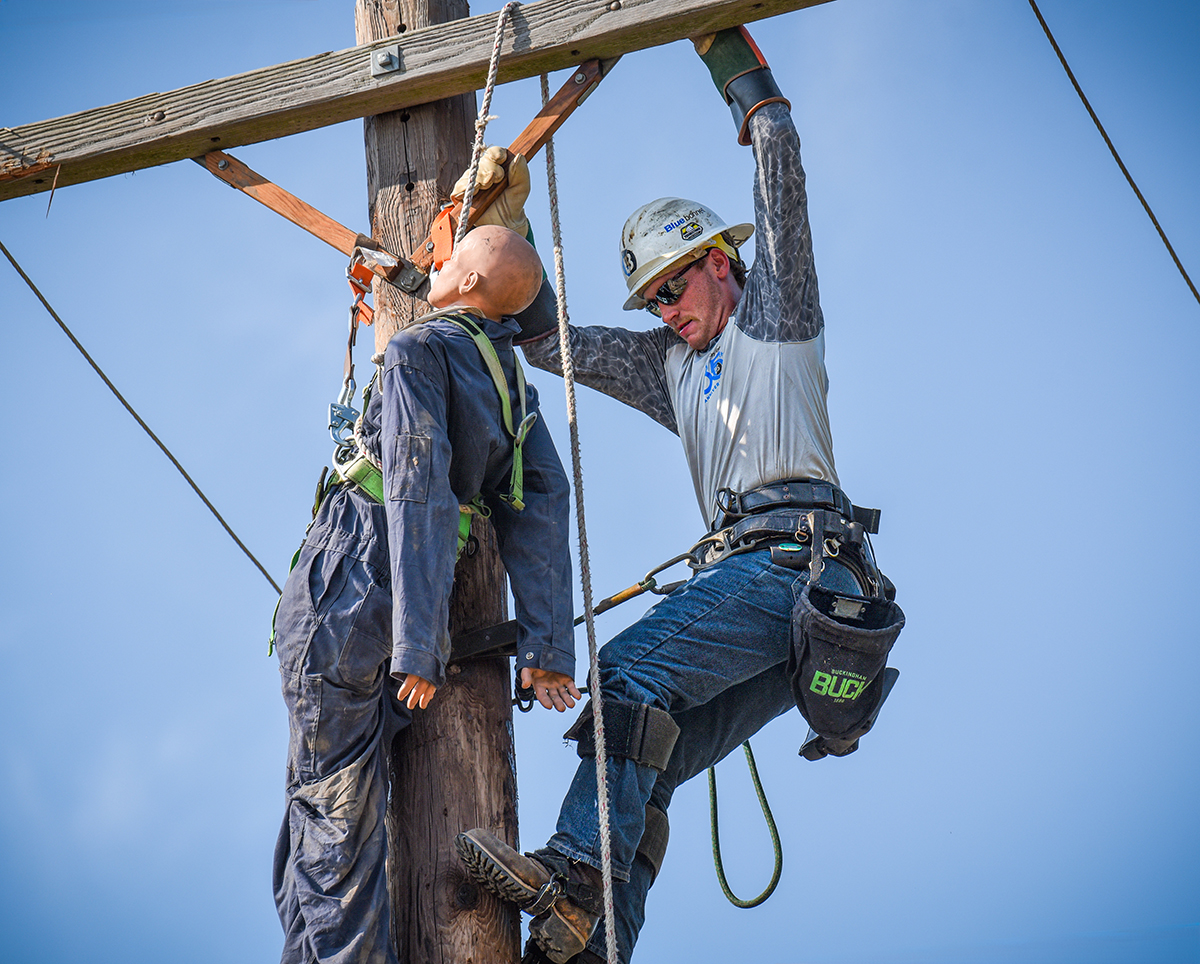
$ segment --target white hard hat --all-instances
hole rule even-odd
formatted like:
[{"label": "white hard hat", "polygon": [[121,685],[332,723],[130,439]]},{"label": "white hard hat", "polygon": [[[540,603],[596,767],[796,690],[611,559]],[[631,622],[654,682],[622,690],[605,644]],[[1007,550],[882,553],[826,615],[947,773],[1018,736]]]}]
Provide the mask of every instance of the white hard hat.
[{"label": "white hard hat", "polygon": [[626,221],[621,236],[621,255],[622,269],[630,295],[623,307],[626,311],[644,307],[647,302],[639,294],[639,290],[675,262],[683,259],[690,253],[711,244],[721,236],[736,249],[753,234],[753,225],[746,223],[731,226],[726,224],[709,208],[697,202],[668,196],[651,202],[637,209]]}]

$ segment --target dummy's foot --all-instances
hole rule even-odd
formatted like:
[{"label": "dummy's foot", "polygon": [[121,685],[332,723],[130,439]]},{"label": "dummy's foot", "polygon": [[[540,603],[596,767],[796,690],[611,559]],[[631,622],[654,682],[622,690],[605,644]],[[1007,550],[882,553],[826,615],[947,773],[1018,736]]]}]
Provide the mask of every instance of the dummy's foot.
[{"label": "dummy's foot", "polygon": [[602,892],[599,882],[599,871],[547,848],[528,855],[520,854],[486,830],[474,829],[459,834],[454,844],[473,878],[501,899],[514,903],[534,918],[530,925],[530,938],[553,964],[565,964],[583,951],[602,910]]}]

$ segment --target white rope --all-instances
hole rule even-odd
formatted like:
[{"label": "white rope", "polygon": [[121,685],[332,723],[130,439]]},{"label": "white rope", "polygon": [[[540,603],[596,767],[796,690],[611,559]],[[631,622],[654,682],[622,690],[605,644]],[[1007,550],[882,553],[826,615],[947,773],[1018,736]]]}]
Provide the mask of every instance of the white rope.
[{"label": "white rope", "polygon": [[[582,470],[577,419],[573,360],[569,338],[564,263],[560,224],[553,137],[545,145],[556,284],[561,365],[565,389],[575,493],[581,576],[589,656],[589,688],[592,701],[601,853],[607,958],[608,964],[618,964],[615,928],[609,803],[606,773],[606,748],[603,715],[603,705],[594,619],[589,553],[586,531]],[[549,100],[548,76],[541,74],[542,103],[544,108]]]},{"label": "white rope", "polygon": [[[560,347],[569,425],[580,554],[580,565],[589,653],[589,687],[592,704],[597,777],[598,808],[601,842],[601,857],[608,964],[618,964],[613,891],[610,821],[606,768],[607,764],[602,698],[594,618],[589,555],[585,520],[582,473],[574,382],[574,370],[569,338],[564,269],[553,142],[552,138],[545,144],[555,267]],[[488,74],[478,117],[468,180],[454,242],[456,248],[465,235],[476,186],[477,176],[497,73],[504,26],[512,9],[520,5],[518,0],[510,0],[499,12]],[[540,78],[543,107],[549,102],[548,76],[544,74]]]},{"label": "white rope", "polygon": [[461,212],[457,226],[454,241],[454,249],[458,246],[467,232],[469,216],[475,193],[478,170],[484,146],[484,133],[491,117],[489,113],[492,96],[496,82],[504,27],[510,13],[516,7],[520,5],[519,0],[511,0],[499,11],[490,63],[483,98],[475,125],[476,136],[473,146],[467,188],[464,194]]}]

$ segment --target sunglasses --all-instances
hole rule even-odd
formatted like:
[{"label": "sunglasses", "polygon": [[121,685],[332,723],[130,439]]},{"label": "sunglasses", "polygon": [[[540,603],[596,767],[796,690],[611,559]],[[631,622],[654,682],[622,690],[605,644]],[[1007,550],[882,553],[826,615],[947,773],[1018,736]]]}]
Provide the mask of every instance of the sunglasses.
[{"label": "sunglasses", "polygon": [[691,262],[674,275],[663,282],[654,295],[646,298],[645,310],[649,311],[655,316],[661,318],[661,305],[671,306],[679,301],[687,287],[689,280],[683,276],[693,268],[705,261],[711,248],[707,248],[703,255]]}]

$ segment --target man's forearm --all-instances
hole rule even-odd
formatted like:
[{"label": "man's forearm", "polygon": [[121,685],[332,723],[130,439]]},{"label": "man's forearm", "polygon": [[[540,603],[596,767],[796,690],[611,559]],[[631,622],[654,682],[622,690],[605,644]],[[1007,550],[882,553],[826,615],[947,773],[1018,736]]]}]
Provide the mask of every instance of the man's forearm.
[{"label": "man's forearm", "polygon": [[[576,381],[610,396],[648,415],[672,432],[677,433],[675,415],[665,381],[665,350],[668,339],[675,341],[678,337],[665,327],[639,332],[622,328],[597,326],[581,327],[569,326],[569,336]],[[523,345],[526,357],[532,366],[561,375],[562,369],[558,338],[549,336]]]}]

